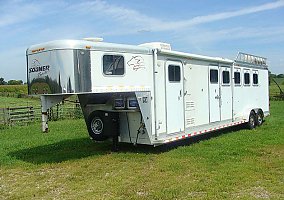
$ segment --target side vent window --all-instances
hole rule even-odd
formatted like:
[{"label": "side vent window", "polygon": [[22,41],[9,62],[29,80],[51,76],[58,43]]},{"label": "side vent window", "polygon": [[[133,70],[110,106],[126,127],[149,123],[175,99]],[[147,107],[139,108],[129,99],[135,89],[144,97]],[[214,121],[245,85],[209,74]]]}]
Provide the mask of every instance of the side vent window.
[{"label": "side vent window", "polygon": [[250,85],[250,73],[249,72],[245,72],[244,75],[244,85],[248,85],[246,86]]},{"label": "side vent window", "polygon": [[258,85],[258,75],[259,74],[255,73],[253,75],[253,85],[256,85],[254,86]]},{"label": "side vent window", "polygon": [[240,72],[234,72],[234,81],[235,85],[240,85],[241,84],[240,79],[241,81],[240,76]]},{"label": "side vent window", "polygon": [[230,75],[229,71],[223,71],[222,74],[222,78],[224,86],[225,85],[229,85],[230,83]]},{"label": "side vent window", "polygon": [[103,73],[106,75],[123,75],[125,73],[124,58],[123,56],[119,55],[104,55],[103,58]]}]

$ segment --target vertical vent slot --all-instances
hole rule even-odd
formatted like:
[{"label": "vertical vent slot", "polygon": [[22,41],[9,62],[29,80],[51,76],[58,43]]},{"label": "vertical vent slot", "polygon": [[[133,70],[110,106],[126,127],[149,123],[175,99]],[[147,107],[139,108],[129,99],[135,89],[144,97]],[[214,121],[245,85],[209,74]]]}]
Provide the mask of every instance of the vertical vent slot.
[{"label": "vertical vent slot", "polygon": [[186,119],[187,126],[194,125],[195,123],[195,118],[188,118],[190,119]]},{"label": "vertical vent slot", "polygon": [[195,108],[195,104],[194,101],[187,101],[186,104],[186,110],[188,111],[189,110],[193,110]]}]

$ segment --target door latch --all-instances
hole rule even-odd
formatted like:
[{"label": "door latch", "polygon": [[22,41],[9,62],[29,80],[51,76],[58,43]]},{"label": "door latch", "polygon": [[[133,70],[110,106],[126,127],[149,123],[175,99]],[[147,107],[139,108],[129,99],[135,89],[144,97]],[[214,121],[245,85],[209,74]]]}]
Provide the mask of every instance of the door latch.
[{"label": "door latch", "polygon": [[220,99],[220,96],[218,95],[214,97],[216,98],[214,99]]}]

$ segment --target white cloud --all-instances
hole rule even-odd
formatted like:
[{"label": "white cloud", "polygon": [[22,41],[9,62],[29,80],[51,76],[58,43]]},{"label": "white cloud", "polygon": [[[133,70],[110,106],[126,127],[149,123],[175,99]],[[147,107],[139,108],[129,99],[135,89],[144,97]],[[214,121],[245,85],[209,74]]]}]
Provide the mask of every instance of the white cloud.
[{"label": "white cloud", "polygon": [[5,1],[1,2],[0,11],[0,27],[6,27],[17,24],[22,23],[28,22],[39,18],[41,16],[52,14],[60,13],[65,8],[67,4],[63,1],[52,1],[54,0],[46,1],[35,1],[15,0],[11,0],[9,1]]},{"label": "white cloud", "polygon": [[244,39],[250,39],[250,43],[254,43],[254,41],[259,44],[262,43],[270,43],[284,41],[284,27],[280,26],[276,26],[274,27],[237,27],[228,29],[214,30],[205,30],[200,28],[198,29],[193,29],[191,32],[184,34],[181,35],[181,40],[186,41],[189,43],[198,43],[202,46],[204,44],[208,45],[214,43],[216,43],[222,41],[229,41],[234,42],[235,40]]},{"label": "white cloud", "polygon": [[29,20],[35,17],[40,11],[39,6],[35,4],[29,4],[23,3],[20,1],[7,1],[5,5],[5,3],[0,3],[2,4],[0,10],[0,27],[3,27],[11,25]]},{"label": "white cloud", "polygon": [[[233,11],[229,11],[206,15],[197,16],[191,19],[175,21],[168,20],[164,20],[149,16],[142,13],[137,10],[117,5],[100,0],[90,1],[85,1],[78,3],[71,3],[67,1],[58,1],[60,2],[53,1],[47,2],[37,1],[34,3],[27,3],[24,1],[20,1],[14,0],[2,5],[0,9],[0,27],[9,26],[9,25],[27,21],[37,17],[48,13],[50,14],[59,15],[65,12],[76,15],[80,14],[89,19],[87,20],[92,20],[92,18],[103,21],[112,21],[112,27],[108,27],[107,24],[100,26],[97,32],[101,31],[101,35],[127,35],[144,32],[178,31],[178,30],[191,28],[197,25],[223,20],[235,17],[247,15],[268,10],[276,9],[284,6],[284,0],[280,0],[264,4],[241,9]],[[84,23],[83,19],[82,23]]]},{"label": "white cloud", "polygon": [[108,4],[107,2],[98,0],[91,2],[84,2],[76,5],[70,6],[69,9],[73,9],[80,12],[98,16],[105,20],[111,19],[120,23],[120,24],[125,26],[120,28],[123,30],[119,33],[119,30],[115,31],[116,34],[129,34],[137,32],[146,31],[158,32],[163,31],[169,31],[187,28],[198,25],[211,22],[223,20],[235,17],[242,16],[265,11],[279,8],[284,6],[284,0],[280,0],[273,2],[242,9],[214,14],[198,16],[190,19],[177,21],[167,21],[148,16],[136,10],[112,4]]},{"label": "white cloud", "polygon": [[235,17],[251,14],[268,10],[276,9],[282,7],[284,7],[284,0],[281,0],[261,5],[242,9],[234,11],[226,12],[222,12],[215,14],[200,16],[195,17],[191,19],[177,22],[175,23],[170,23],[168,27],[171,28],[181,28],[202,24],[217,21],[223,20]]},{"label": "white cloud", "polygon": [[[124,35],[136,33],[142,30],[148,29],[151,27],[157,27],[163,22],[160,20],[153,17],[148,16],[136,10],[135,10],[121,6],[113,5],[115,4],[110,4],[105,1],[95,0],[97,1],[91,1],[79,3],[80,4],[71,5],[66,9],[70,11],[83,14],[89,17],[95,16],[95,18],[100,20],[98,23],[102,21],[106,22],[105,26],[108,26],[107,22],[110,21],[114,22],[110,28],[109,26],[107,31],[106,29],[103,34],[106,35]],[[106,27],[100,27],[103,29]]]}]

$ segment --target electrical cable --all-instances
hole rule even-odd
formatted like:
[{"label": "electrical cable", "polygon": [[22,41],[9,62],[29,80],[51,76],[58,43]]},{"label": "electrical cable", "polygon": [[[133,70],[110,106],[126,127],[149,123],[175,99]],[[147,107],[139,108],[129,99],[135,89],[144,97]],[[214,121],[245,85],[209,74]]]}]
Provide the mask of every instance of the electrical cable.
[{"label": "electrical cable", "polygon": [[140,125],[137,131],[136,140],[135,145],[136,145],[138,140],[138,136],[140,132],[140,130],[144,125],[142,122],[142,114],[140,110]]},{"label": "electrical cable", "polygon": [[132,143],[130,131],[129,121],[128,117],[128,113],[126,111],[126,116],[128,128],[128,132],[130,141],[130,143]]}]

